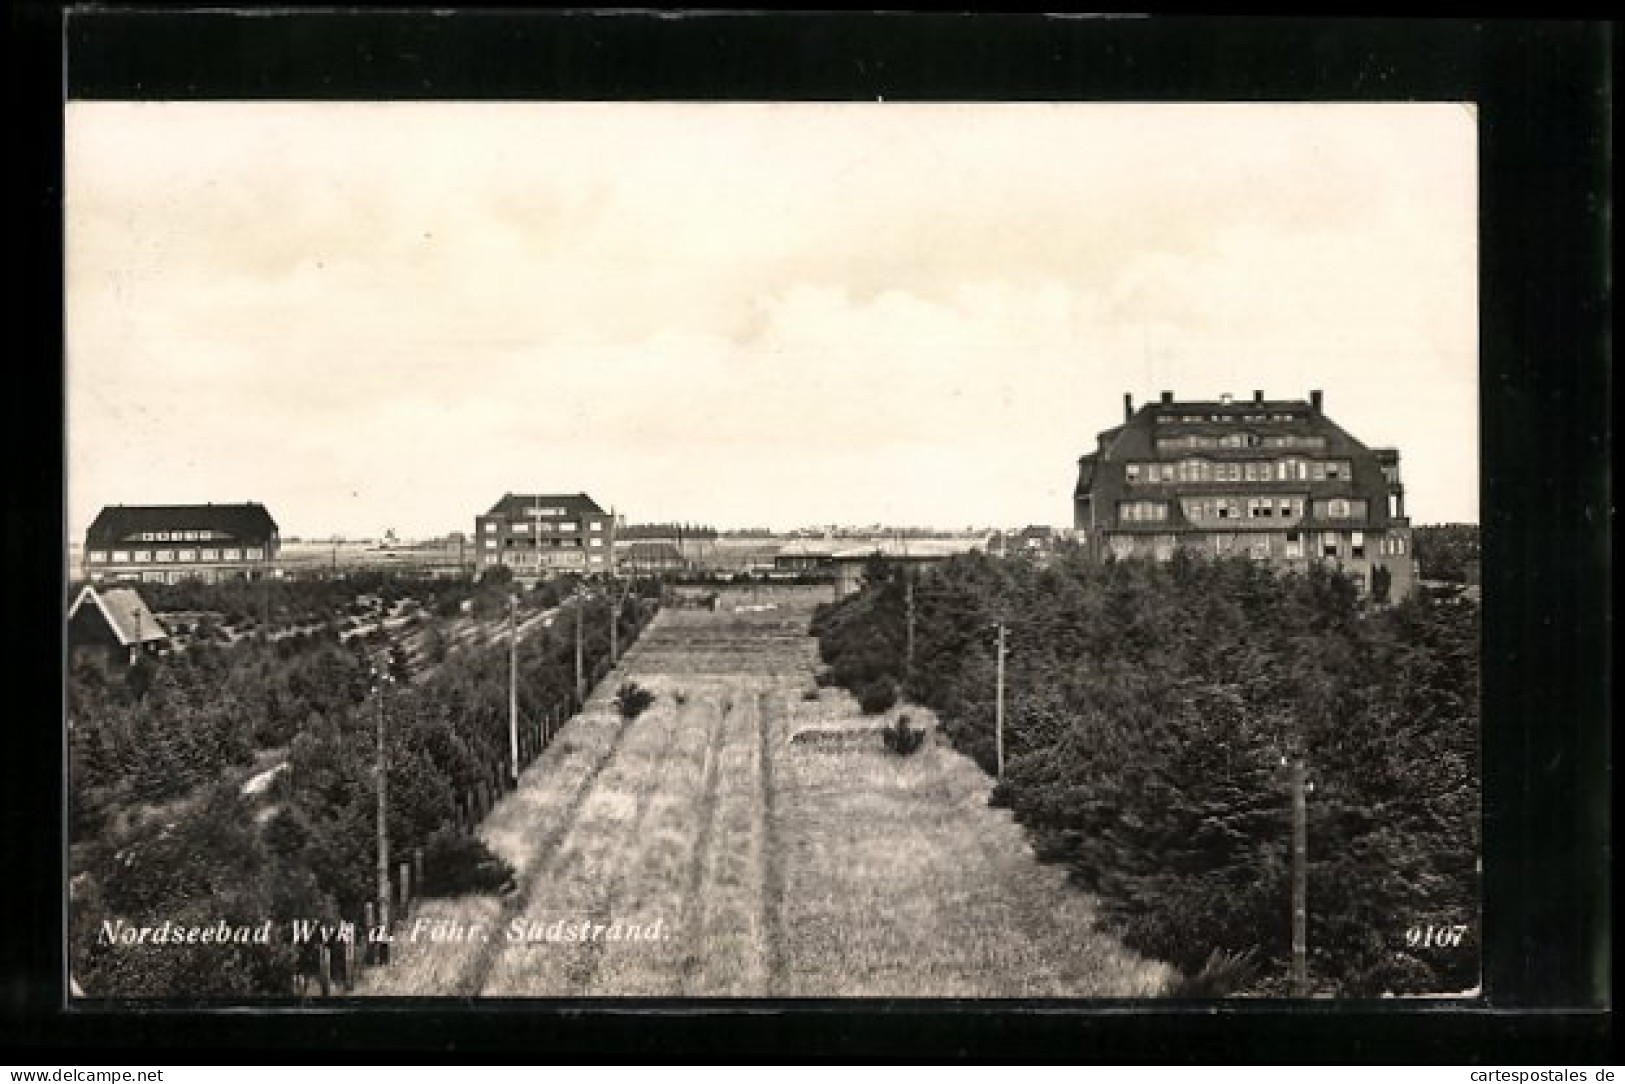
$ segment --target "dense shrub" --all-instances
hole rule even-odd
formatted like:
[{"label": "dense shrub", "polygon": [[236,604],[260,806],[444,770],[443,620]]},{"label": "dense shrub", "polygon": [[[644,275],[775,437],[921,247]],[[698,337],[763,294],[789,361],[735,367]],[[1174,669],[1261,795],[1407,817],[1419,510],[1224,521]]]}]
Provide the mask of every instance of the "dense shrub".
[{"label": "dense shrub", "polygon": [[424,880],[421,893],[432,898],[477,893],[498,893],[512,890],[515,886],[513,868],[475,837],[448,829],[441,829],[429,836],[424,848]]},{"label": "dense shrub", "polygon": [[1481,560],[1480,528],[1474,524],[1417,525],[1412,532],[1414,552],[1422,579],[1467,583],[1469,569]]},{"label": "dense shrub", "polygon": [[[377,723],[385,721],[390,843],[398,855],[425,849],[425,879],[447,892],[499,890],[512,874],[476,842],[451,830],[461,805],[507,761],[507,645],[455,654],[423,681],[374,689],[373,661],[355,639],[342,646],[330,638],[307,636],[272,642],[250,638],[225,649],[202,644],[170,658],[114,668],[81,665],[69,676],[70,838],[75,845],[74,973],[89,994],[286,995],[295,972],[313,967],[313,958],[275,946],[246,946],[216,960],[192,952],[109,953],[92,936],[103,922],[274,915],[361,920],[363,905],[374,896]],[[543,628],[518,644],[518,703],[525,719],[562,709],[573,701],[575,636]],[[255,809],[236,792],[257,749],[285,750],[286,764]],[[609,604],[589,602],[583,647],[589,667],[607,657]],[[650,609],[630,607],[620,642],[630,644]],[[131,817],[146,803],[165,803],[155,816]]]},{"label": "dense shrub", "polygon": [[[1064,552],[1046,566],[970,555],[923,576],[916,586],[916,657],[906,694],[936,711],[947,739],[992,772],[994,765],[994,623],[1008,624],[1005,777],[992,794],[1029,829],[1038,855],[1067,865],[1130,944],[1197,977],[1211,961],[1256,954],[1256,989],[1268,991],[1285,975],[1290,948],[1290,797],[1281,758],[1301,751],[1315,789],[1309,804],[1310,973],[1320,986],[1351,995],[1466,989],[1477,981],[1476,944],[1432,953],[1408,949],[1392,914],[1427,915],[1427,922],[1478,927],[1478,614],[1475,606],[1417,596],[1393,607],[1361,608],[1347,579],[1321,568],[1294,576],[1243,560],[1098,563]],[[821,610],[815,621],[820,651],[833,679],[858,694],[899,676],[904,608],[902,579],[890,569],[871,567],[865,589]]]}]

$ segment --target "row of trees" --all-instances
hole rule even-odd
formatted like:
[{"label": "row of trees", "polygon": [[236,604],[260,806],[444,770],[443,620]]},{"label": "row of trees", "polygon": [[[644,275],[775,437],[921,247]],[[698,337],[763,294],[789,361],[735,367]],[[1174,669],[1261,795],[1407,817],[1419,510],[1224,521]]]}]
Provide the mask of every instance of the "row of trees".
[{"label": "row of trees", "polygon": [[[86,992],[96,996],[285,996],[316,948],[290,945],[287,924],[295,919],[355,922],[358,928],[375,887],[376,725],[380,711],[385,719],[389,831],[398,854],[424,849],[428,889],[447,893],[492,887],[489,871],[501,865],[460,829],[465,796],[491,780],[508,758],[507,645],[454,654],[428,679],[415,685],[386,682],[363,650],[324,641],[290,660],[252,640],[230,649],[197,650],[135,667],[127,675],[89,669],[76,674],[70,686],[70,788],[75,805],[72,971]],[[562,621],[529,635],[519,643],[517,696],[523,722],[562,717],[576,706],[574,622]],[[128,945],[104,943],[104,921],[131,925],[274,922],[276,933],[270,945]],[[583,602],[583,658],[590,678],[607,666],[612,601],[601,595]],[[285,763],[261,794],[244,794],[242,767],[272,740],[287,747]],[[632,643],[654,604],[634,594],[617,613],[621,646]],[[168,799],[159,816],[128,817],[133,804]]]},{"label": "row of trees", "polygon": [[1422,579],[1466,583],[1481,563],[1481,531],[1477,524],[1444,524],[1415,527],[1412,533],[1414,551]]},{"label": "row of trees", "polygon": [[[1283,992],[1290,947],[1290,803],[1284,761],[1302,755],[1310,771],[1309,876],[1311,975],[1323,989],[1349,995],[1466,989],[1476,983],[1479,828],[1478,612],[1471,604],[1416,598],[1392,607],[1363,608],[1348,580],[1322,568],[1294,576],[1243,560],[1097,563],[1067,551],[1046,566],[967,555],[920,576],[914,586],[915,658],[906,659],[907,586],[903,569],[873,563],[865,590],[821,611],[813,626],[831,679],[865,696],[890,685],[937,711],[953,744],[994,772],[995,623],[1008,627],[1005,775],[992,795],[1029,828],[1041,858],[1065,863],[1133,947],[1195,975],[1217,950],[1260,961],[1257,992]],[[1411,945],[1406,936],[1416,925],[1461,929],[1460,943]]]}]

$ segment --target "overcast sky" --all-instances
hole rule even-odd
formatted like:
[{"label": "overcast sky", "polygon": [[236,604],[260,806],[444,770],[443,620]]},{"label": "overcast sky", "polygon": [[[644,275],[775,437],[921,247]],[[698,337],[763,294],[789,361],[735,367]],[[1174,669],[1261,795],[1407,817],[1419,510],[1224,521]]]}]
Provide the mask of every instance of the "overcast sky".
[{"label": "overcast sky", "polygon": [[1122,397],[1326,394],[1326,413],[1367,444],[1399,446],[1413,522],[1477,521],[1476,118],[1462,105],[807,105],[70,103],[66,131],[68,461],[70,538],[105,504],[265,501],[288,537],[461,531],[506,491],[586,492],[633,520],[786,527],[820,523],[1070,525],[1076,458],[1122,417]]}]

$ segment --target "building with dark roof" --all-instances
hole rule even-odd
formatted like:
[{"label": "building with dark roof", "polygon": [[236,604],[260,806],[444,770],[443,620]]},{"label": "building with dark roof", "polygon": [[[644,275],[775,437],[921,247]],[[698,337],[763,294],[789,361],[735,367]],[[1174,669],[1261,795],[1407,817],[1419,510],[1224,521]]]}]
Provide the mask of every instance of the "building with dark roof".
[{"label": "building with dark roof", "polygon": [[211,582],[234,578],[256,578],[273,574],[280,543],[279,527],[264,506],[258,503],[145,506],[120,505],[105,506],[87,530],[83,556],[83,576],[94,583],[105,580],[172,584],[189,578]]},{"label": "building with dark roof", "polygon": [[99,590],[92,585],[86,584],[68,610],[67,639],[70,653],[75,657],[98,654],[109,660],[135,662],[141,653],[155,650],[168,641],[168,632],[134,589],[118,587]]},{"label": "building with dark roof", "polygon": [[1259,391],[1249,400],[1176,401],[1170,391],[1135,410],[1131,396],[1124,395],[1124,423],[1099,434],[1096,450],[1079,458],[1073,520],[1081,541],[1098,556],[1169,558],[1180,547],[1212,555],[1240,555],[1298,569],[1318,560],[1346,571],[1363,593],[1376,592],[1396,601],[1414,590],[1415,572],[1397,450],[1368,448],[1324,415],[1322,393],[1313,391],[1307,400],[1268,400]]},{"label": "building with dark roof", "polygon": [[507,493],[484,514],[475,517],[476,572],[506,565],[518,579],[538,579],[548,574],[568,572],[584,573],[609,572],[614,548],[615,519],[585,493],[562,495]]}]

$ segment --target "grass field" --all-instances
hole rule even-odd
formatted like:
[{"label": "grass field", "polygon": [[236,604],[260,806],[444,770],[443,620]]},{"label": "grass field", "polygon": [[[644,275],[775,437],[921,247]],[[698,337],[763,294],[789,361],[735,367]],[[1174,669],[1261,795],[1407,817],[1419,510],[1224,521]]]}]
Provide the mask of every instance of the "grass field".
[{"label": "grass field", "polygon": [[[895,715],[863,718],[846,692],[815,688],[816,648],[806,623],[825,589],[777,588],[725,593],[720,611],[664,610],[593,698],[485,821],[481,836],[516,867],[519,890],[506,897],[427,901],[401,926],[394,964],[367,972],[361,994],[500,996],[863,996],[1094,997],[1155,995],[1169,976],[1164,966],[1137,958],[1096,927],[1090,899],[1034,859],[1018,826],[985,803],[990,782],[972,763],[930,738],[922,751],[905,758],[884,753],[877,729]],[[616,715],[607,697],[627,677],[659,693],[654,706],[630,724]],[[435,921],[465,932],[477,921],[482,936],[430,940]],[[586,940],[554,938],[585,923],[604,928]],[[926,712],[904,707],[917,723],[931,724]],[[507,940],[516,919],[528,941]]]}]

